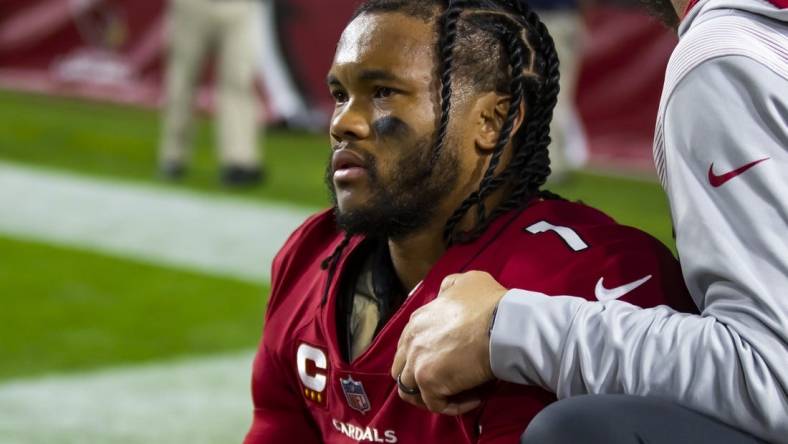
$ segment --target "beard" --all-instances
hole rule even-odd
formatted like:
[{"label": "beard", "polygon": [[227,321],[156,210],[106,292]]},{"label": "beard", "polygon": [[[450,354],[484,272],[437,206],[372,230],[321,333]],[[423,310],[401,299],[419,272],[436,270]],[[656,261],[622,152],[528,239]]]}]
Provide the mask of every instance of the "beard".
[{"label": "beard", "polygon": [[679,18],[673,5],[670,0],[640,0],[640,4],[642,4],[649,14],[655,17],[668,27],[672,29],[677,29],[679,22]]},{"label": "beard", "polygon": [[364,235],[377,238],[400,239],[426,226],[434,217],[440,204],[451,192],[458,182],[459,170],[456,152],[447,143],[436,161],[432,162],[433,146],[433,137],[425,137],[415,143],[414,150],[397,160],[391,179],[385,183],[381,179],[374,157],[366,153],[362,153],[368,176],[368,185],[372,192],[368,201],[361,207],[346,211],[339,210],[330,160],[326,172],[326,180],[338,226],[349,235]]}]

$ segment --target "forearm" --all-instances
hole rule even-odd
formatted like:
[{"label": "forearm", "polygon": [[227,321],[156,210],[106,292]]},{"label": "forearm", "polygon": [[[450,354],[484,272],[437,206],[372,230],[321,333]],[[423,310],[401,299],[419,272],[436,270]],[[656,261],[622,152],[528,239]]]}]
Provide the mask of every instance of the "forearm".
[{"label": "forearm", "polygon": [[[562,397],[591,393],[620,393],[668,398],[736,426],[771,439],[788,437],[788,390],[784,370],[788,364],[788,351],[784,346],[771,348],[768,361],[742,333],[712,317],[678,313],[666,307],[642,309],[620,301],[596,303],[570,297],[549,297],[540,294],[513,290],[501,301],[491,337],[491,365],[497,377],[511,382],[540,385]],[[772,364],[781,360],[785,365],[779,366]],[[746,333],[764,336],[756,331]]]}]

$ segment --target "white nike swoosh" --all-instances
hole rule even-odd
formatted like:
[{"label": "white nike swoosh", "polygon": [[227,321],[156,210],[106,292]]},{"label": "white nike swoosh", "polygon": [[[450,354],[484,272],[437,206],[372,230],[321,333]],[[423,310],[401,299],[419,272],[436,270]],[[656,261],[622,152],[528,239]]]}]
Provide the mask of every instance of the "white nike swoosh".
[{"label": "white nike swoosh", "polygon": [[595,295],[598,300],[603,302],[618,299],[639,287],[652,278],[652,274],[633,282],[611,289],[605,288],[603,284],[604,277],[600,278],[595,287]]}]

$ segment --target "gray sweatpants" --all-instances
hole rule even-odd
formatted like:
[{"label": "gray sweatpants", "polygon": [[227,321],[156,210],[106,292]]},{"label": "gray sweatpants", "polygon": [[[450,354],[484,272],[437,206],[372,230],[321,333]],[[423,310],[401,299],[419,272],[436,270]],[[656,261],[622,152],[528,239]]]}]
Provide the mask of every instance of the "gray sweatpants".
[{"label": "gray sweatpants", "polygon": [[699,444],[760,443],[764,442],[736,429],[674,403],[656,398],[622,395],[587,395],[564,399],[549,406],[535,417],[522,437],[521,444],[567,444],[571,443],[650,444]]}]

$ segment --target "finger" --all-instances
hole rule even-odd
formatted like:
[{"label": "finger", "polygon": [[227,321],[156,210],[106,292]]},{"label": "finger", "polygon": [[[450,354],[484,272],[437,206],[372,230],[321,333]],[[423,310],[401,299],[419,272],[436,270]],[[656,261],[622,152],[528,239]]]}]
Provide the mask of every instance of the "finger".
[{"label": "finger", "polygon": [[412,366],[407,363],[402,369],[401,373],[398,373],[399,382],[406,387],[413,389],[418,389],[418,385],[415,379],[413,369],[412,371]]},{"label": "finger", "polygon": [[432,368],[422,366],[414,376],[415,382],[419,388],[422,400],[428,410],[439,413],[446,409],[449,401],[450,392],[447,387],[443,385]]},{"label": "finger", "polygon": [[476,398],[474,399],[467,399],[457,402],[449,402],[445,407],[440,413],[445,415],[456,416],[462,415],[471,411],[477,408],[481,405],[481,399]]},{"label": "finger", "polygon": [[[401,374],[398,374],[399,382],[406,387],[411,388],[418,388],[411,366],[405,365]],[[426,408],[420,392],[417,394],[409,394],[402,390],[399,383],[397,385],[399,395],[401,399],[418,407]]]},{"label": "finger", "polygon": [[439,294],[439,295],[453,286],[458,278],[460,277],[460,274],[453,274],[446,276],[443,280],[440,287]]},{"label": "finger", "polygon": [[447,398],[431,392],[428,390],[426,390],[421,393],[421,397],[426,408],[435,413],[440,413],[447,409],[449,404]]},{"label": "finger", "polygon": [[422,409],[427,410],[426,406],[420,395],[409,395],[405,393],[398,389],[398,393],[401,399],[406,402],[412,405]]},{"label": "finger", "polygon": [[399,341],[392,365],[391,370],[391,376],[395,379],[402,373],[406,364],[410,341],[408,334],[408,327],[406,327],[401,335]]}]

